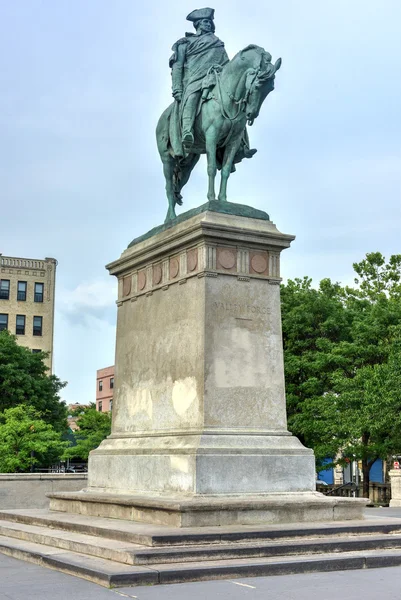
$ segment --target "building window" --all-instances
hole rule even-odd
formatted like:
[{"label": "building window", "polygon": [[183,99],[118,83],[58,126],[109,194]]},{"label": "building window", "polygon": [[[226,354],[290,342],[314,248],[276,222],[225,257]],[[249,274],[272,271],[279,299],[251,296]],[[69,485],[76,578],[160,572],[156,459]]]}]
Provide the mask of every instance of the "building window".
[{"label": "building window", "polygon": [[17,315],[16,318],[16,334],[19,335],[25,335],[25,325],[26,319],[25,315]]},{"label": "building window", "polygon": [[5,279],[1,279],[3,280],[0,280],[0,299],[8,300],[9,299],[10,287],[10,280]]},{"label": "building window", "polygon": [[27,282],[25,281],[18,281],[17,294],[17,300],[20,301],[26,301],[27,289]]},{"label": "building window", "polygon": [[102,401],[99,401],[98,406],[98,411],[101,412],[102,412]]},{"label": "building window", "polygon": [[1,331],[8,328],[8,314],[0,314],[0,331]]},{"label": "building window", "polygon": [[32,349],[32,353],[35,354],[41,353],[43,351],[40,349]]},{"label": "building window", "polygon": [[36,336],[42,336],[43,322],[43,318],[40,316],[34,316],[33,319],[33,335]]},{"label": "building window", "polygon": [[103,390],[103,381],[101,380],[99,380],[98,385],[98,390],[101,391]]},{"label": "building window", "polygon": [[111,377],[110,380],[110,389],[113,389],[114,387],[114,377]]},{"label": "building window", "polygon": [[34,294],[34,302],[43,302],[44,286],[44,284],[42,283],[35,283]]},{"label": "building window", "polygon": [[113,404],[113,400],[112,398],[109,402],[109,410],[112,411]]}]

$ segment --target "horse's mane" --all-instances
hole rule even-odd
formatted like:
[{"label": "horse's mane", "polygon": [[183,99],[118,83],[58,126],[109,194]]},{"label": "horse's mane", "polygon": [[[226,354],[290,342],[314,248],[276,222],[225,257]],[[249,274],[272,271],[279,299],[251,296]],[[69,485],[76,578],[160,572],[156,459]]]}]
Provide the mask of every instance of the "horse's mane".
[{"label": "horse's mane", "polygon": [[254,44],[250,44],[239,52],[238,55],[240,55],[241,58],[242,56],[242,54],[250,50],[256,50],[258,54],[263,54],[267,52],[260,46]]},{"label": "horse's mane", "polygon": [[273,67],[271,63],[271,54],[267,52],[264,48],[254,44],[250,44],[235,55],[233,59],[245,60],[244,54],[252,50],[256,51],[256,53],[259,59],[257,64],[252,65],[258,72],[258,80],[262,82],[270,78],[274,72]]}]

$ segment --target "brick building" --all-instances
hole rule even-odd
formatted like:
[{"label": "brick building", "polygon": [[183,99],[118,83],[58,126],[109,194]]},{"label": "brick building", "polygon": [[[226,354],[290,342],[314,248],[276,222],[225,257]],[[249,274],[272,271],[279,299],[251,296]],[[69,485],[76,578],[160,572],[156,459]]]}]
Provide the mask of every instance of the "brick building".
[{"label": "brick building", "polygon": [[68,418],[67,416],[68,425],[71,430],[71,431],[75,431],[79,429],[78,424],[77,426],[77,421],[80,417],[70,414],[72,413],[78,409],[83,409],[88,408],[89,405],[82,405],[79,403],[75,403],[73,404],[69,404],[68,407]]},{"label": "brick building", "polygon": [[48,366],[52,371],[53,355],[54,312],[55,294],[55,283],[57,262],[54,258],[36,259],[30,259],[4,256],[0,254],[0,330],[7,329],[15,335],[19,344],[30,349],[34,352],[49,351]]},{"label": "brick building", "polygon": [[112,406],[114,386],[114,365],[109,367],[104,368],[97,371],[96,390],[96,409],[101,412],[107,412],[112,410]]}]

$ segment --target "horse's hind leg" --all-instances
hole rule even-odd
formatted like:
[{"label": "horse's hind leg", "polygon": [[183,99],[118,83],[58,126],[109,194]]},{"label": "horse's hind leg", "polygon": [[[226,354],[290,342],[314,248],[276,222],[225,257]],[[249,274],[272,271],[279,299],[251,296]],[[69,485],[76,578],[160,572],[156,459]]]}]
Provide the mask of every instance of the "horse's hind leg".
[{"label": "horse's hind leg", "polygon": [[186,159],[185,163],[181,163],[181,175],[177,189],[179,195],[184,187],[189,179],[193,169],[199,160],[200,156],[199,154],[190,154]]},{"label": "horse's hind leg", "polygon": [[209,201],[215,200],[215,179],[217,171],[216,155],[217,139],[217,133],[215,127],[211,126],[205,133],[206,143],[207,164],[208,182],[208,192],[207,197]]},{"label": "horse's hind leg", "polygon": [[165,221],[166,222],[176,217],[175,208],[176,199],[175,199],[173,179],[174,169],[174,160],[168,153],[162,157],[163,169],[164,174],[166,183],[165,187],[166,191],[166,195],[168,200],[168,209]]},{"label": "horse's hind leg", "polygon": [[239,148],[241,141],[241,137],[239,140],[229,144],[225,149],[223,160],[223,165],[221,171],[221,180],[218,201],[227,201],[227,184],[229,176],[230,176],[233,163],[236,154]]}]

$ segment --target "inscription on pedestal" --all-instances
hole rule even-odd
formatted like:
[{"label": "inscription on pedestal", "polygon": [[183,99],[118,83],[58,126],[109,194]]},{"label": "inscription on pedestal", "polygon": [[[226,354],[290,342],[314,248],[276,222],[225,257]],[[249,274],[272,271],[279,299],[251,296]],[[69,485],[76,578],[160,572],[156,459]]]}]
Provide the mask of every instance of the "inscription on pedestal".
[{"label": "inscription on pedestal", "polygon": [[246,317],[250,318],[258,316],[262,316],[270,314],[270,309],[267,307],[263,307],[259,305],[253,304],[245,304],[229,302],[222,302],[215,301],[213,304],[213,308],[218,311],[226,313],[228,316],[232,316],[238,318]]}]

